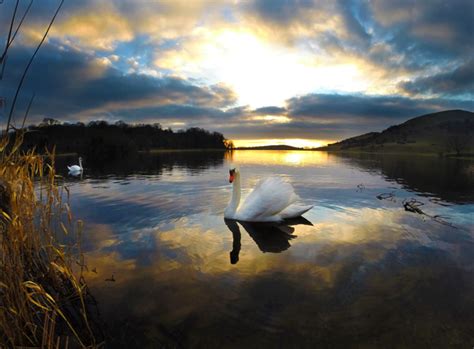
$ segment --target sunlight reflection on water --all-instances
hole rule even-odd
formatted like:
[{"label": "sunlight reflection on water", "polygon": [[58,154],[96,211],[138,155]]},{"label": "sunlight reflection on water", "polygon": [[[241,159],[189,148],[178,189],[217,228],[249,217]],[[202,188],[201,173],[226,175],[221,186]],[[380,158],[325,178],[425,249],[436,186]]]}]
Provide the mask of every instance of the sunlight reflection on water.
[{"label": "sunlight reflection on water", "polygon": [[[199,153],[145,155],[128,169],[112,164],[99,170],[85,160],[85,178],[68,182],[72,195],[71,204],[76,216],[86,222],[85,247],[89,269],[96,268],[98,273],[87,273],[87,280],[98,300],[111,337],[109,347],[175,346],[236,347],[278,346],[301,347],[354,345],[377,346],[399,343],[401,347],[428,347],[432,342],[445,347],[465,343],[473,337],[474,291],[474,231],[472,219],[474,198],[472,173],[466,170],[472,163],[435,159],[364,156],[343,157],[321,152],[297,151],[236,151],[232,155]],[[261,177],[280,174],[292,182],[303,203],[316,206],[305,215],[306,221],[261,225],[224,221],[223,212],[229,199],[231,189],[227,181],[227,167],[230,162],[239,164],[243,178],[243,196],[247,194]],[[441,215],[455,227],[403,210],[403,200],[414,197],[424,203],[423,210],[432,216]],[[394,193],[390,199],[376,199],[380,193]],[[115,282],[104,281],[111,275],[115,276]]]}]

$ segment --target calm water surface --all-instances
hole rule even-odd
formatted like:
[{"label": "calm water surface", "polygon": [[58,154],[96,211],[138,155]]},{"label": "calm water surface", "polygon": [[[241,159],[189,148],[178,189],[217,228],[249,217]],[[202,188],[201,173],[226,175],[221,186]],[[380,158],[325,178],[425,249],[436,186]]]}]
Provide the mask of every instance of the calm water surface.
[{"label": "calm water surface", "polygon": [[[67,178],[75,218],[85,220],[84,247],[89,268],[86,279],[98,301],[102,318],[106,322],[109,348],[204,347],[282,347],[445,348],[449,347],[472,348],[474,343],[474,162],[430,157],[365,156],[343,157],[320,152],[274,151],[237,151],[232,154],[187,152],[151,154],[108,164],[85,164],[84,178]],[[228,172],[229,162],[240,165],[244,198],[259,179],[271,175],[281,176],[291,181],[303,203],[315,206],[303,219],[282,224],[247,224],[224,220],[223,212],[230,198]],[[422,202],[423,215],[406,211],[402,203],[410,198]],[[57,165],[63,168],[74,159],[62,158]]]}]

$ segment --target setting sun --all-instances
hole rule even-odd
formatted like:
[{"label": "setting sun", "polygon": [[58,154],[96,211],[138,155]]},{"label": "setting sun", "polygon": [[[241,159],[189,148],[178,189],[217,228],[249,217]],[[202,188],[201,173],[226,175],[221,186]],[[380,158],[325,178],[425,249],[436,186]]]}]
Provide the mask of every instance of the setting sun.
[{"label": "setting sun", "polygon": [[[365,90],[368,86],[369,82],[357,66],[351,62],[337,63],[325,60],[317,62],[311,58],[310,54],[286,47],[278,43],[272,43],[265,41],[251,33],[243,30],[226,30],[214,32],[200,28],[193,33],[196,40],[180,50],[170,51],[165,57],[157,61],[157,65],[180,72],[181,76],[198,75],[204,80],[216,82],[224,82],[236,92],[239,102],[254,107],[269,105],[284,105],[285,100],[294,96],[314,91],[339,91],[352,92]],[[182,49],[188,58],[184,62]]]},{"label": "setting sun", "polygon": [[244,139],[240,140],[233,140],[234,146],[238,148],[239,147],[255,147],[271,145],[287,145],[299,148],[316,148],[324,146],[334,141],[319,140],[309,139],[256,139],[250,140],[252,139]]}]

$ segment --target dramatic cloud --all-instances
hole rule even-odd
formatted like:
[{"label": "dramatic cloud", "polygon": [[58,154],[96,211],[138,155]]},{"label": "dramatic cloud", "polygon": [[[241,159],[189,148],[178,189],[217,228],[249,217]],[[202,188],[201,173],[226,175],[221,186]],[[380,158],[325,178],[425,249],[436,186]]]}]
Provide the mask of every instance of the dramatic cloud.
[{"label": "dramatic cloud", "polygon": [[375,96],[353,95],[330,95],[313,94],[301,97],[293,98],[288,101],[288,108],[291,115],[304,118],[321,118],[330,122],[332,118],[325,118],[326,115],[341,118],[351,117],[358,118],[362,117],[370,119],[379,117],[394,118],[408,117],[410,116],[428,112],[433,110],[433,101],[425,101],[393,96]]},{"label": "dramatic cloud", "polygon": [[[102,59],[74,50],[60,49],[53,45],[45,45],[37,58],[22,92],[23,96],[37,95],[33,114],[63,119],[114,118],[114,113],[123,110],[135,111],[136,116],[129,115],[129,121],[140,121],[139,116],[145,114],[147,119],[153,118],[152,109],[156,110],[155,118],[163,117],[170,118],[173,113],[176,118],[188,118],[200,115],[211,108],[223,108],[235,104],[236,98],[232,91],[222,85],[200,86],[176,77],[157,77],[133,72],[125,74],[112,66],[110,60]],[[8,99],[13,93],[14,82],[18,81],[30,51],[24,47],[10,51],[5,83],[12,88],[6,90]]]},{"label": "dramatic cloud", "polygon": [[284,108],[272,106],[269,106],[265,107],[261,107],[254,110],[254,113],[260,115],[283,115],[286,113],[286,109]]},{"label": "dramatic cloud", "polygon": [[295,22],[298,22],[305,13],[305,11],[309,11],[313,10],[313,0],[256,0],[250,3],[249,9],[255,12],[263,19],[280,25],[284,25]]},{"label": "dramatic cloud", "polygon": [[[287,101],[287,108],[273,114],[284,116],[291,121],[283,123],[272,123],[271,127],[267,127],[250,123],[224,126],[227,131],[239,135],[239,138],[284,138],[292,134],[297,134],[301,138],[331,140],[353,136],[370,131],[380,131],[391,125],[401,123],[412,117],[443,110],[461,108],[470,110],[474,109],[474,104],[473,100],[459,101],[453,101],[441,98],[421,99],[393,96],[342,95],[332,94],[311,94],[293,98]],[[274,109],[267,106],[267,110]]]},{"label": "dramatic cloud", "polygon": [[443,71],[438,74],[418,78],[412,81],[408,81],[401,84],[402,88],[409,93],[414,94],[421,94],[428,93],[445,95],[450,96],[454,96],[460,94],[467,94],[466,98],[474,99],[474,59],[472,59],[450,71]]},{"label": "dramatic cloud", "polygon": [[[473,109],[474,53],[474,3],[469,0],[440,1],[341,0],[332,2],[317,0],[184,1],[83,0],[65,2],[47,41],[36,58],[19,99],[15,115],[19,119],[23,114],[29,99],[35,92],[36,96],[30,116],[31,123],[48,116],[65,121],[101,119],[135,122],[158,122],[176,128],[199,126],[222,132],[229,138],[247,139],[268,138],[296,138],[334,140],[372,130],[378,130],[421,114],[447,109]],[[0,95],[10,103],[22,71],[46,27],[59,0],[46,0],[34,3],[9,55]],[[0,3],[0,40],[4,42],[15,1]],[[19,13],[23,14],[28,2],[20,2]]]}]

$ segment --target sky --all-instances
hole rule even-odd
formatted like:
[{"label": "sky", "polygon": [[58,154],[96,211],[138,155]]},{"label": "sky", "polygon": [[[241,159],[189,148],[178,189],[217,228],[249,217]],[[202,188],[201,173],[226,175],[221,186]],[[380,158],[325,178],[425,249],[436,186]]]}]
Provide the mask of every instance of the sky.
[{"label": "sky", "polygon": [[[14,114],[17,123],[21,120],[31,95],[36,95],[29,116],[29,123],[39,122],[46,117],[68,122],[99,120],[114,122],[121,120],[127,123],[157,123],[175,130],[196,127],[221,132],[239,146],[274,144],[287,144],[307,147],[318,146],[371,131],[379,131],[419,115],[449,109],[474,110],[474,0],[419,1],[399,0],[322,1],[316,0],[188,0],[134,1],[66,0],[48,36],[29,71]],[[3,78],[0,82],[0,96],[7,101],[1,113],[3,123],[19,79],[28,60],[42,36],[60,0],[43,0],[34,2],[9,53]],[[0,43],[4,44],[15,0],[0,1]],[[25,11],[29,0],[19,0],[18,17]]]}]

